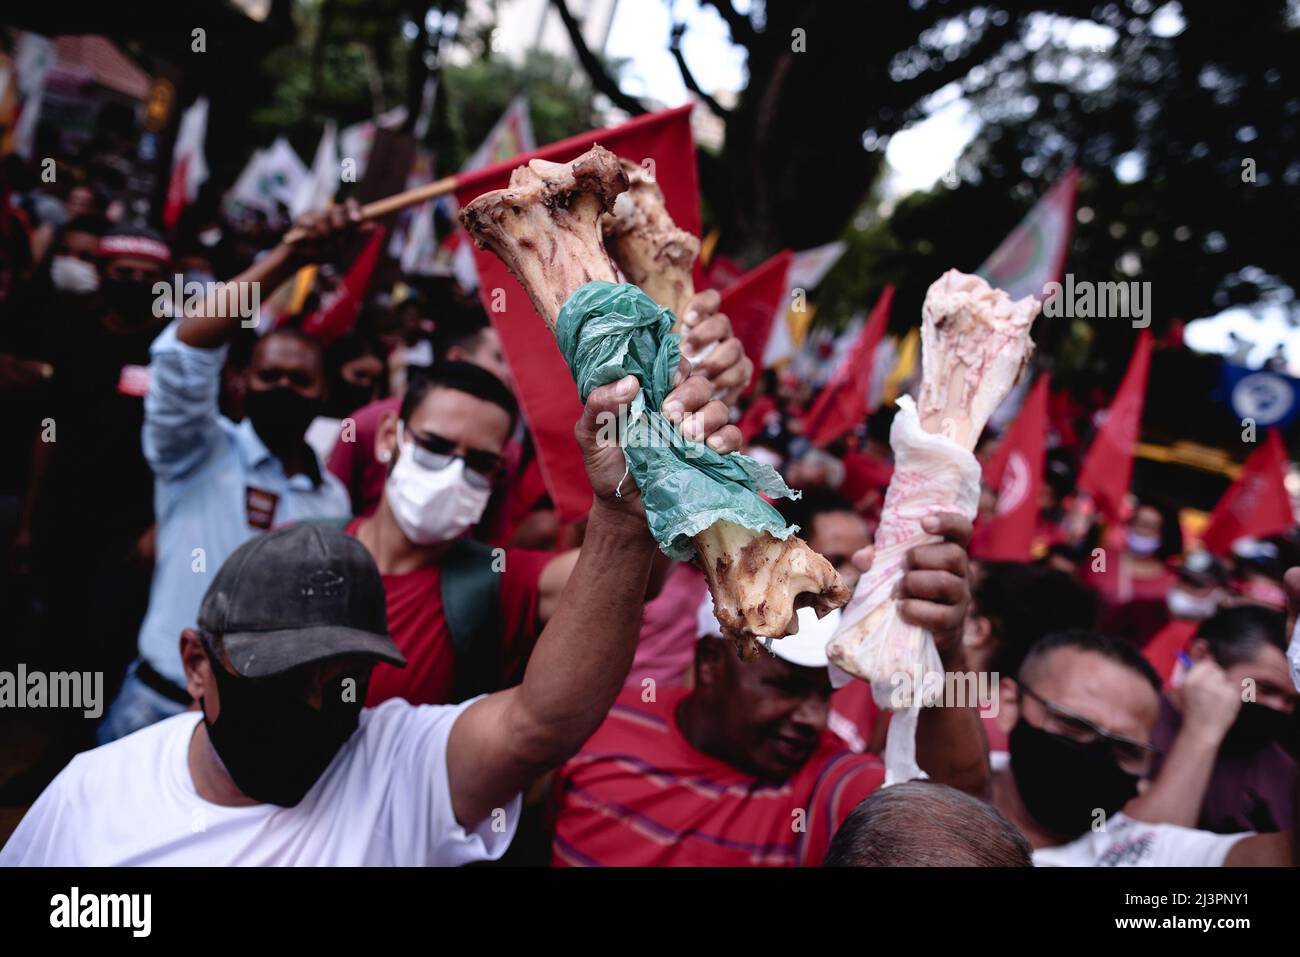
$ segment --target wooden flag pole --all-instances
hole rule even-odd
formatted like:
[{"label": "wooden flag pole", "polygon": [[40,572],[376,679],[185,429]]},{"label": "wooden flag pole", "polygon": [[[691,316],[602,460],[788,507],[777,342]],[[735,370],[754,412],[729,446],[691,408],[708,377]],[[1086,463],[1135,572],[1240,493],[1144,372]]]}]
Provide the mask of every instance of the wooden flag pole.
[{"label": "wooden flag pole", "polygon": [[[377,200],[360,207],[363,221],[378,219],[397,211],[453,192],[458,184],[458,176],[448,176],[425,185]],[[294,226],[285,235],[283,241],[289,244],[297,243],[305,237],[304,231]]]}]

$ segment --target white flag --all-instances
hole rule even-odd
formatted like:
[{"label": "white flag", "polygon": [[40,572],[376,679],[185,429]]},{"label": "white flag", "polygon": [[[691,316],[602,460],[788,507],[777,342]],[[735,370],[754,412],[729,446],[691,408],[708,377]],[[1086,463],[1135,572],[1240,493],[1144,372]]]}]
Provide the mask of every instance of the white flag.
[{"label": "white flag", "polygon": [[46,80],[57,60],[57,52],[54,42],[48,38],[34,33],[25,32],[19,38],[15,49],[14,66],[18,88],[23,98],[22,108],[14,132],[13,148],[16,153],[24,159],[30,159],[34,146],[36,131],[42,108]]},{"label": "white flag", "polygon": [[800,289],[809,292],[816,287],[844,253],[847,245],[840,240],[792,254],[786,277],[786,289],[765,348],[762,362],[763,368],[768,368],[794,356],[797,350],[791,334],[787,313],[792,301],[793,290]]},{"label": "white flag", "polygon": [[226,197],[228,201],[267,213],[275,213],[277,202],[289,207],[299,190],[309,181],[310,173],[284,137],[278,137],[269,148],[256,152]]},{"label": "white flag", "polygon": [[173,152],[173,161],[163,218],[168,228],[174,228],[184,208],[196,200],[200,186],[208,179],[208,168],[204,154],[208,109],[208,100],[201,96],[183,113]]},{"label": "white flag", "polygon": [[340,176],[340,165],[338,149],[338,136],[336,124],[332,120],[327,122],[317,149],[309,176],[301,182],[290,205],[291,216],[295,219],[306,211],[325,207],[331,202],[337,189]]}]

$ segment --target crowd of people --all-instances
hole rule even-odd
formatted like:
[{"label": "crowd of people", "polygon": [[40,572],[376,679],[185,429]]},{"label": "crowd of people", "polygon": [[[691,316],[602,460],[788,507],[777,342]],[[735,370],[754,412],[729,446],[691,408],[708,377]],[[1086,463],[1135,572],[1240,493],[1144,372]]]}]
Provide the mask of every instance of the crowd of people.
[{"label": "crowd of people", "polygon": [[[381,267],[350,329],[326,342],[311,331],[319,293],[276,321],[240,315],[240,289],[258,288],[264,301],[310,265],[339,268],[367,228],[351,201],[301,217],[297,244],[228,217],[163,236],[82,179],[9,190],[0,211],[0,388],[5,404],[0,503],[2,615],[29,668],[103,672],[112,702],[0,849],[0,864],[457,864],[493,860],[552,865],[1205,865],[1292,862],[1300,715],[1286,650],[1300,598],[1299,539],[1241,540],[1229,559],[1186,546],[1178,511],[1161,498],[1134,498],[1127,523],[1102,525],[1073,484],[1089,410],[1059,403],[1033,562],[985,562],[971,552],[972,522],[953,514],[929,522],[935,542],[913,549],[899,589],[904,618],[929,630],[948,673],[988,677],[986,700],[924,709],[917,724],[917,760],[929,779],[884,787],[883,750],[890,718],[861,682],[833,689],[824,646],[838,619],[801,611],[799,632],[744,663],[722,637],[701,572],[657,550],[620,450],[597,425],[637,395],[633,377],[595,390],[574,427],[594,493],[590,514],[576,524],[559,521],[516,390],[502,342],[469,290]],[[776,504],[851,585],[871,564],[871,543],[890,475],[888,407],[827,448],[812,448],[802,429],[816,383],[769,370],[756,376],[712,290],[694,299],[684,352],[712,357],[682,371],[664,411],[691,436],[775,465],[804,496]],[[213,289],[196,304],[170,301],[153,287],[177,278]]]}]

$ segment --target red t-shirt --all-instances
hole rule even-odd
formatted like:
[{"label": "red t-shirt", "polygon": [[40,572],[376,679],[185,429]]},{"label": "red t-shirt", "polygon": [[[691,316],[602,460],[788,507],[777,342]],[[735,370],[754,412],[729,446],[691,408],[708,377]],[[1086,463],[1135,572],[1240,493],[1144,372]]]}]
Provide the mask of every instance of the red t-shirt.
[{"label": "red t-shirt", "polygon": [[[455,678],[455,654],[441,599],[441,567],[435,566],[400,575],[383,575],[389,633],[408,662],[404,669],[380,662],[373,670],[365,704],[371,708],[390,698],[403,698],[413,704],[450,704]],[[541,629],[537,616],[539,579],[542,569],[554,556],[548,553],[508,549],[500,586],[500,615],[502,623],[502,670],[499,687],[506,687],[528,659]],[[353,535],[362,519],[355,519],[346,530]]]},{"label": "red t-shirt", "polygon": [[603,725],[556,775],[557,814],[552,863],[563,866],[774,866],[819,865],[837,828],[857,804],[883,784],[884,768],[873,755],[854,755],[829,731],[806,764],[783,785],[769,785],[691,746],[676,724],[675,706],[688,692],[683,689],[660,689],[655,702],[642,702],[640,689],[623,691]]},{"label": "red t-shirt", "polygon": [[868,750],[876,726],[881,719],[881,711],[874,701],[869,683],[855,680],[835,691],[831,699],[831,710],[828,717],[829,728],[848,745],[850,750],[860,753]]},{"label": "red t-shirt", "polygon": [[1097,626],[1105,633],[1128,640],[1140,646],[1150,640],[1170,619],[1166,604],[1167,593],[1177,580],[1175,574],[1167,568],[1162,568],[1157,576],[1135,577],[1123,555],[1110,559],[1104,572],[1093,572],[1089,563],[1082,570],[1083,582],[1097,591],[1103,603]]}]

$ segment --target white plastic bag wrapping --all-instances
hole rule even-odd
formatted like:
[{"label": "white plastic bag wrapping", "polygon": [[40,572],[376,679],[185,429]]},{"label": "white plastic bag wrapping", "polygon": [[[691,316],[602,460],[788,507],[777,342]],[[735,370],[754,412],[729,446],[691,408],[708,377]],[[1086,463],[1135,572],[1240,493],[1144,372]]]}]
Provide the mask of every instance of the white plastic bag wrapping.
[{"label": "white plastic bag wrapping", "polygon": [[942,540],[920,528],[922,519],[932,514],[957,512],[973,521],[978,509],[981,469],[973,454],[945,436],[924,431],[912,398],[900,397],[890,436],[896,467],[889,484],[876,537],[873,565],[857,584],[853,598],[844,610],[839,628],[827,644],[833,684],[842,686],[855,675],[869,681],[876,705],[893,712],[885,748],[886,785],[926,776],[915,761],[915,732],[924,688],[943,688],[944,670],[930,633],[901,619],[892,593],[905,572],[905,554],[915,546]]}]

